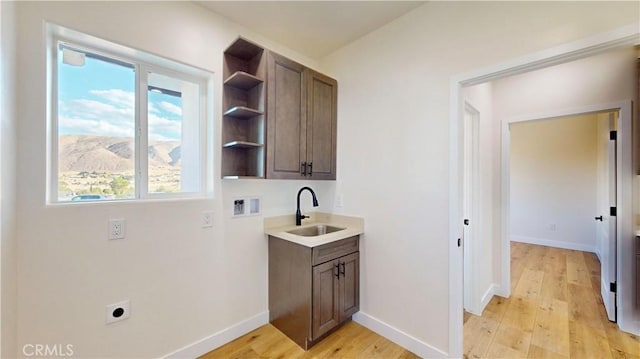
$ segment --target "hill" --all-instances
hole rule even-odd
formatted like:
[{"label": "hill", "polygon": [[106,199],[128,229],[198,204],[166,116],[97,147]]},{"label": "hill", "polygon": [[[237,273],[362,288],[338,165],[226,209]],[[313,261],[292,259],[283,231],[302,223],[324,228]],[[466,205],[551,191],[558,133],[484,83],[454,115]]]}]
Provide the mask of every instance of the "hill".
[{"label": "hill", "polygon": [[[60,135],[59,140],[59,172],[66,172],[121,172],[133,170],[134,162],[134,138],[126,138],[84,135]],[[148,148],[150,167],[180,167],[180,141],[150,141]]]}]

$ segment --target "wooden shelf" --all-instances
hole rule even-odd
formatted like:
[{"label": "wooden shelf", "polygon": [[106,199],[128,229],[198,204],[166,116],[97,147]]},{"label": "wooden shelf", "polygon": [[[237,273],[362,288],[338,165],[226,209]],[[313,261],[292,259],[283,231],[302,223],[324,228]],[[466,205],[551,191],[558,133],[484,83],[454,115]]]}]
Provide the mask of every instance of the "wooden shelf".
[{"label": "wooden shelf", "polygon": [[262,176],[250,176],[232,175],[226,175],[228,176],[223,176],[223,179],[237,180],[244,179],[264,179],[264,177]]},{"label": "wooden shelf", "polygon": [[230,116],[238,118],[250,118],[264,114],[262,113],[264,112],[254,109],[243,106],[236,106],[231,108],[224,112],[225,117],[226,116]]},{"label": "wooden shelf", "polygon": [[232,141],[224,144],[223,147],[228,148],[232,147],[239,148],[255,148],[262,147],[265,145],[261,144],[252,142],[242,141]]},{"label": "wooden shelf", "polygon": [[239,38],[223,52],[224,53],[241,59],[248,60],[253,58],[261,54],[264,50],[263,48],[243,38]]},{"label": "wooden shelf", "polygon": [[224,81],[224,84],[236,88],[244,90],[248,90],[264,82],[263,80],[253,75],[243,71],[237,71]]}]

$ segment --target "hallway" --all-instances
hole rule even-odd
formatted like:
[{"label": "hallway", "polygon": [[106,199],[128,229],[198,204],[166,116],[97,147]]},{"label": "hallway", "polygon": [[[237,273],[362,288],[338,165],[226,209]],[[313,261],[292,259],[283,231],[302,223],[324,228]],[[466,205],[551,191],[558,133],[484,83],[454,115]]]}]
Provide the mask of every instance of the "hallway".
[{"label": "hallway", "polygon": [[495,295],[480,317],[465,313],[464,336],[464,358],[640,358],[640,338],[620,331],[615,324],[608,321],[600,293],[600,263],[593,253],[511,242],[511,279],[512,297],[507,299]]}]

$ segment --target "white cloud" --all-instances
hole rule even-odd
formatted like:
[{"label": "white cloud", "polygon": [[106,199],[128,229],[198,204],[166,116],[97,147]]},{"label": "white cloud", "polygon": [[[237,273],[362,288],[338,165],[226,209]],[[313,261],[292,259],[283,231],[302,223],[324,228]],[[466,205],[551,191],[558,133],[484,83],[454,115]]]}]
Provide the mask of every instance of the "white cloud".
[{"label": "white cloud", "polygon": [[125,91],[120,89],[110,89],[108,90],[90,90],[89,93],[90,93],[107,101],[107,102],[122,108],[134,108],[135,104],[135,96],[134,92]]},{"label": "white cloud", "polygon": [[171,103],[166,101],[163,101],[158,104],[160,108],[170,113],[178,116],[182,116],[182,108]]},{"label": "white cloud", "polygon": [[69,133],[76,134],[89,134],[107,136],[121,137],[123,136],[130,137],[134,134],[135,112],[135,97],[134,93],[116,89],[110,90],[91,90],[90,93],[96,95],[101,100],[83,99],[73,99],[65,102],[61,102],[60,107],[59,129],[61,134]]},{"label": "white cloud", "polygon": [[59,130],[61,134],[69,133],[76,134],[94,135],[114,137],[133,137],[134,133],[133,124],[128,128],[120,125],[115,125],[107,121],[102,120],[60,116],[58,120],[59,124]]},{"label": "white cloud", "polygon": [[[94,90],[88,91],[99,98],[99,100],[85,99],[74,99],[60,103],[59,132],[63,134],[81,134],[120,137],[132,137],[134,133],[135,121],[135,93],[116,89],[109,90]],[[181,136],[181,121],[172,120],[161,116],[161,109],[175,115],[181,115],[181,108],[168,102],[164,101],[159,103],[149,103],[148,108],[149,113],[148,120],[149,138],[153,140],[179,140]]]},{"label": "white cloud", "polygon": [[153,139],[162,139],[160,138],[176,140],[181,138],[182,125],[180,121],[176,121],[152,114],[150,114],[148,118],[149,137]]}]

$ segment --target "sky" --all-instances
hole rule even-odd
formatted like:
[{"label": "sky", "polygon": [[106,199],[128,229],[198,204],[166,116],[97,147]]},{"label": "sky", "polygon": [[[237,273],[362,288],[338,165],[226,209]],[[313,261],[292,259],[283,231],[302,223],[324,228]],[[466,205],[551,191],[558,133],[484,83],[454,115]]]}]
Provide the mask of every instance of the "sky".
[{"label": "sky", "polygon": [[[62,52],[58,58],[58,127],[59,135],[73,134],[78,135],[96,135],[114,137],[134,137],[135,107],[135,69],[87,57],[84,66],[74,66],[62,63]],[[182,111],[180,98],[160,93],[148,92],[148,124],[150,140],[181,140]]]}]

